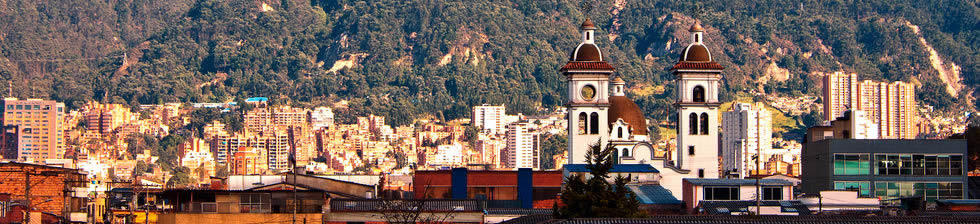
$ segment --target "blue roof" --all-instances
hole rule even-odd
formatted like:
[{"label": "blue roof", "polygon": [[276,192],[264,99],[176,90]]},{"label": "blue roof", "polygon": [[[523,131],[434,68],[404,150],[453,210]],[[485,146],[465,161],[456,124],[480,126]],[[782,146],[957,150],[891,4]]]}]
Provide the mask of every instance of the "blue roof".
[{"label": "blue roof", "polygon": [[[710,179],[688,178],[684,178],[683,180],[699,186],[712,185],[755,185],[756,183],[756,179]],[[760,179],[759,182],[762,185],[781,185],[788,186],[792,185],[792,182],[780,179]]]},{"label": "blue roof", "polygon": [[675,198],[668,189],[666,189],[659,185],[629,185],[628,187],[637,195],[637,199],[643,204],[679,204],[683,203],[683,202]]},{"label": "blue roof", "polygon": [[264,102],[268,101],[268,98],[266,97],[252,97],[254,98],[249,98],[244,101],[248,102]]},{"label": "blue roof", "polygon": [[[648,164],[617,164],[609,171],[612,173],[659,173],[659,170]],[[566,171],[571,172],[577,173],[582,172],[589,172],[586,164],[567,164],[563,166]]]}]

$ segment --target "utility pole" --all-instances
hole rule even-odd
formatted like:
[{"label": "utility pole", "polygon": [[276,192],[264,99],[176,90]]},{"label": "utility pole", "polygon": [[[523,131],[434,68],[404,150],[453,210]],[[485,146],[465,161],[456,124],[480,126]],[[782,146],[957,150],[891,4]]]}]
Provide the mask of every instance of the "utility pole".
[{"label": "utility pole", "polygon": [[756,152],[757,150],[756,161],[756,191],[757,189],[756,196],[756,215],[761,215],[761,198],[762,200],[761,181],[760,171],[761,165],[760,167],[761,159],[761,149],[756,148]]}]

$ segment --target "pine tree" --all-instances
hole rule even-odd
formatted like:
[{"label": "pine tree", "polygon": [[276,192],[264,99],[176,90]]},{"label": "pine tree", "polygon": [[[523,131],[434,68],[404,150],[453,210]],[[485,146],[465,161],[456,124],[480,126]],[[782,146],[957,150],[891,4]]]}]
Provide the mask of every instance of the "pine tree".
[{"label": "pine tree", "polygon": [[620,217],[625,218],[644,217],[645,213],[638,208],[639,204],[635,194],[627,187],[630,177],[620,176],[615,177],[613,183],[607,182],[614,163],[614,150],[610,147],[602,147],[598,143],[591,145],[590,149],[586,154],[586,160],[590,175],[588,180],[577,174],[571,175],[565,180],[566,186],[562,191],[561,198],[563,205],[554,216],[561,218]]}]

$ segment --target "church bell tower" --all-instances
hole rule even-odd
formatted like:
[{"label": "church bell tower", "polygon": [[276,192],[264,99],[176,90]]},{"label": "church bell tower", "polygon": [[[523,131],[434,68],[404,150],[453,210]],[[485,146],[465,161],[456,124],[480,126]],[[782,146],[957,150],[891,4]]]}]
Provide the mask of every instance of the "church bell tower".
[{"label": "church bell tower", "polygon": [[582,35],[582,41],[572,53],[568,62],[559,71],[566,77],[567,91],[566,101],[568,125],[568,143],[567,158],[569,164],[584,164],[586,160],[586,154],[590,145],[597,144],[605,145],[609,138],[608,110],[609,106],[609,80],[615,68],[604,61],[603,54],[595,44],[595,26],[591,20],[587,19],[580,27]]},{"label": "church bell tower", "polygon": [[674,106],[677,113],[677,147],[671,158],[675,167],[692,172],[694,178],[719,178],[718,160],[719,140],[719,125],[718,108],[720,104],[719,99],[719,82],[722,77],[721,73],[724,67],[714,61],[704,42],[704,29],[697,21],[689,30],[691,34],[691,44],[684,49],[680,60],[671,70],[675,77],[676,99]]}]

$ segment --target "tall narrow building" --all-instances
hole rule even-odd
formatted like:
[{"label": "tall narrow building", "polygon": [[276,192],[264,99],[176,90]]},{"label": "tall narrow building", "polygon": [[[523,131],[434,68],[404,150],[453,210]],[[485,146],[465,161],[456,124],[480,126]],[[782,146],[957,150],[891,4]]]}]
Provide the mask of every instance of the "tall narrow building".
[{"label": "tall narrow building", "polygon": [[722,152],[723,169],[726,175],[736,178],[743,178],[757,174],[757,163],[754,158],[755,155],[762,159],[758,164],[764,164],[772,154],[772,122],[771,113],[761,104],[735,103],[730,110],[723,113]]},{"label": "tall narrow building", "polygon": [[17,161],[35,161],[40,162],[46,159],[59,159],[64,158],[65,150],[64,136],[63,132],[64,126],[63,122],[64,116],[65,104],[50,100],[33,99],[21,100],[16,98],[4,98],[3,124],[6,126],[12,125],[17,127],[17,132],[19,135],[17,141]]},{"label": "tall narrow building", "polygon": [[831,121],[842,116],[844,111],[855,108],[855,103],[852,101],[858,98],[857,79],[857,74],[853,73],[848,74],[840,72],[833,73],[823,77],[823,87],[824,117],[824,121]]},{"label": "tall narrow building", "polygon": [[585,164],[587,151],[592,144],[606,145],[608,138],[609,128],[607,113],[609,106],[609,82],[615,68],[605,61],[602,53],[595,43],[594,34],[596,27],[591,20],[587,19],[580,27],[582,38],[581,42],[572,53],[569,61],[560,70],[566,78],[567,89],[568,93],[565,105],[568,109],[568,130],[569,136],[568,164]]},{"label": "tall narrow building", "polygon": [[718,153],[719,149],[718,126],[718,109],[721,103],[719,99],[719,82],[722,77],[721,73],[724,67],[714,61],[703,41],[704,28],[697,22],[690,29],[692,41],[690,45],[684,49],[681,59],[671,70],[675,77],[676,101],[674,105],[677,116],[677,140],[673,163],[676,168],[695,173],[697,178],[719,178]]},{"label": "tall narrow building", "polygon": [[504,155],[502,157],[502,162],[506,168],[525,168],[540,169],[540,135],[529,130],[527,123],[512,123],[507,125],[506,138],[506,146]]}]

